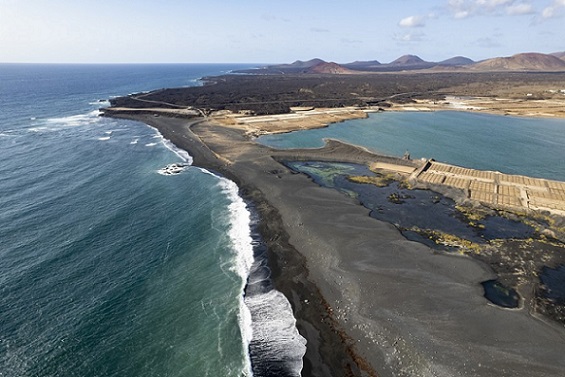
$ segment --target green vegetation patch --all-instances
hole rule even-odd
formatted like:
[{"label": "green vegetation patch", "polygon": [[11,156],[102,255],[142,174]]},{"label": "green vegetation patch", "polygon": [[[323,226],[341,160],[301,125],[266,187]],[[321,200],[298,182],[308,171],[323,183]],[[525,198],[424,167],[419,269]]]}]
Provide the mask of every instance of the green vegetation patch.
[{"label": "green vegetation patch", "polygon": [[459,204],[454,207],[470,222],[477,222],[485,219],[489,215],[491,211],[485,208],[481,207],[462,205]]},{"label": "green vegetation patch", "polygon": [[427,229],[422,229],[415,227],[408,229],[413,231],[433,241],[438,245],[446,246],[452,248],[456,248],[460,250],[462,254],[480,254],[484,248],[479,244],[458,236],[437,230]]},{"label": "green vegetation patch", "polygon": [[375,174],[375,176],[348,176],[347,178],[350,182],[362,184],[370,184],[374,185],[378,187],[385,187],[396,181],[402,184],[404,181],[400,175],[393,173],[385,173],[379,170],[372,170]]},{"label": "green vegetation patch", "polygon": [[361,184],[369,184],[374,185],[378,187],[385,187],[394,181],[390,177],[382,176],[348,176],[347,179],[351,182]]}]

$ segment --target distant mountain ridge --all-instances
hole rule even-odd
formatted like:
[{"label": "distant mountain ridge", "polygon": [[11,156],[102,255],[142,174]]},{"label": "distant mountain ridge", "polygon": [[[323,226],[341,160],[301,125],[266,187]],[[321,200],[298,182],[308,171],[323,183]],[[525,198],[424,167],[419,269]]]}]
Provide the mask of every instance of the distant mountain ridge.
[{"label": "distant mountain ridge", "polygon": [[271,66],[268,67],[273,68],[284,70],[304,70],[312,67],[317,65],[321,63],[327,63],[323,60],[318,58],[316,58],[309,60],[305,61],[297,60],[294,62],[290,64],[283,64]]},{"label": "distant mountain ridge", "polygon": [[471,59],[466,57],[461,56],[457,56],[440,62],[438,64],[442,66],[463,66],[472,64],[476,63]]},{"label": "distant mountain ridge", "polygon": [[306,73],[330,74],[346,74],[359,73],[332,62],[321,62],[317,64],[308,68]]},{"label": "distant mountain ridge", "polygon": [[289,64],[270,65],[253,71],[246,71],[247,73],[280,74],[309,74],[349,74],[365,72],[393,72],[427,70],[434,70],[443,71],[447,70],[464,71],[565,71],[565,51],[548,54],[538,53],[521,53],[508,57],[497,57],[476,62],[467,57],[457,56],[438,62],[428,62],[418,56],[409,54],[401,56],[389,63],[382,63],[377,60],[359,61],[343,64],[332,62],[327,62],[319,58],[315,58],[307,61],[298,60]]},{"label": "distant mountain ridge", "polygon": [[424,63],[428,63],[419,57],[415,55],[403,55],[392,62],[388,64],[393,65],[416,65]]},{"label": "distant mountain ridge", "polygon": [[532,53],[522,53],[507,57],[499,57],[485,60],[472,65],[471,68],[474,70],[513,71],[520,70],[548,71],[565,70],[565,61],[556,56],[550,54]]},{"label": "distant mountain ridge", "polygon": [[389,63],[383,64],[377,60],[365,61],[358,61],[351,63],[341,65],[351,70],[362,71],[392,71],[413,70],[430,68],[436,65],[438,63],[427,62],[415,55],[404,55]]}]

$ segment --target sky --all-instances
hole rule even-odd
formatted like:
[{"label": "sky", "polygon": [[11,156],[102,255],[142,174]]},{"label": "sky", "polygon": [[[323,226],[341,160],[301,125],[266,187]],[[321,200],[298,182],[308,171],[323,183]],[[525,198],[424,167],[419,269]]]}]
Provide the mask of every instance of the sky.
[{"label": "sky", "polygon": [[43,63],[285,63],[314,58],[343,63],[359,60],[376,60],[386,64],[405,54],[415,54],[428,61],[439,61],[456,56],[464,56],[477,60],[526,52],[552,53],[565,50],[565,0],[283,0],[49,0],[0,0],[0,62]]}]

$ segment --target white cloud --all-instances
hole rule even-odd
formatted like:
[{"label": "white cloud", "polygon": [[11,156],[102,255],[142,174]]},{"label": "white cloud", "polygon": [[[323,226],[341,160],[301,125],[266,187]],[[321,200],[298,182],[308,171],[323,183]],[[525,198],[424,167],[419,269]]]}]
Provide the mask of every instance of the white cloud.
[{"label": "white cloud", "polygon": [[466,1],[464,0],[448,0],[448,3],[449,7],[457,9],[465,5]]},{"label": "white cloud", "polygon": [[554,0],[552,4],[544,9],[542,12],[542,17],[546,19],[557,17],[561,15],[562,8],[565,8],[565,0]]},{"label": "white cloud", "polygon": [[[500,14],[517,15],[532,14],[536,11],[529,1],[505,0],[448,0],[448,7],[454,18],[461,19],[477,15],[502,15]],[[554,0],[557,2],[565,2],[565,0]]]},{"label": "white cloud", "polygon": [[542,17],[545,18],[550,18],[554,17],[556,12],[554,7],[546,7],[542,12]]},{"label": "white cloud", "polygon": [[421,27],[425,26],[425,18],[421,16],[410,16],[403,19],[399,21],[399,26],[404,27],[410,28],[415,27]]},{"label": "white cloud", "polygon": [[454,14],[454,18],[458,19],[462,19],[466,18],[470,16],[470,12],[468,11],[459,11]]},{"label": "white cloud", "polygon": [[473,1],[465,0],[448,0],[448,7],[452,14],[455,19],[462,19],[466,18],[470,16],[474,13],[474,6]]},{"label": "white cloud", "polygon": [[531,4],[519,3],[521,4],[512,5],[507,8],[507,13],[510,15],[521,15],[532,14],[536,12]]},{"label": "white cloud", "polygon": [[489,8],[495,8],[501,6],[508,5],[514,2],[514,0],[476,0],[476,4],[479,6],[483,6]]},{"label": "white cloud", "polygon": [[464,0],[449,0],[448,3],[448,7],[452,13],[456,16],[456,18],[465,18],[463,17],[457,17],[457,14],[461,15],[467,12],[468,12],[469,6],[468,2]]}]

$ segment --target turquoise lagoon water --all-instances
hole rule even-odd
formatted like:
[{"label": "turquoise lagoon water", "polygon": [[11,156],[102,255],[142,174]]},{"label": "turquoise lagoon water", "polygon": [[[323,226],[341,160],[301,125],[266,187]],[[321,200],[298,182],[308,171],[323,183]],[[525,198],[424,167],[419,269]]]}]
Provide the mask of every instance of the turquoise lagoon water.
[{"label": "turquoise lagoon water", "polygon": [[368,119],[352,120],[330,125],[326,128],[293,132],[285,134],[263,136],[258,139],[260,143],[278,148],[318,148],[324,145],[323,138],[331,138],[366,147],[378,153],[395,156],[402,156],[407,150],[413,158],[433,158],[440,161],[465,167],[565,181],[565,119],[526,118],[453,111],[441,111],[437,112],[387,112],[370,114]]}]

